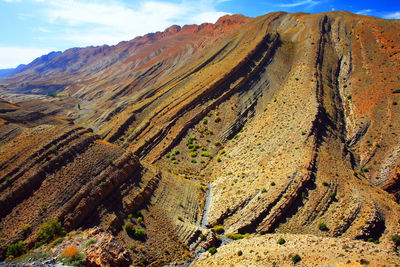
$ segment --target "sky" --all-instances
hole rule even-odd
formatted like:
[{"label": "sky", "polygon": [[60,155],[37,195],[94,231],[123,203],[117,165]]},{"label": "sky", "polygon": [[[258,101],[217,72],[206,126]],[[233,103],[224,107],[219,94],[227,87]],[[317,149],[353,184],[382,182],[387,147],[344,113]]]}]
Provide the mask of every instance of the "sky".
[{"label": "sky", "polygon": [[269,0],[130,0],[0,0],[0,69],[14,68],[21,64],[27,64],[37,57],[52,51],[63,51],[72,47],[96,46],[105,44],[114,45],[121,41],[130,40],[137,36],[151,32],[162,31],[174,24],[182,26],[186,24],[200,24],[206,22],[214,23],[220,17],[227,14],[242,14],[247,16],[254,17],[277,11],[316,13],[330,11],[346,10],[355,13],[389,19],[400,19],[400,0]]}]

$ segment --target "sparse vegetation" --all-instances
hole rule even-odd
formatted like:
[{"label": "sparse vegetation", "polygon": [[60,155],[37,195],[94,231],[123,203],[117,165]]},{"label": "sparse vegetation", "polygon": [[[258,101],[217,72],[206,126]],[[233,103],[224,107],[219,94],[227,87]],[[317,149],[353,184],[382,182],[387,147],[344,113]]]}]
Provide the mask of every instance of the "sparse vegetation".
[{"label": "sparse vegetation", "polygon": [[140,228],[137,229],[136,228],[133,234],[135,239],[143,239],[146,235],[145,230]]},{"label": "sparse vegetation", "polygon": [[201,232],[199,236],[202,241],[205,241],[206,239],[205,235],[202,233]]},{"label": "sparse vegetation", "polygon": [[130,222],[126,222],[124,226],[124,230],[129,234],[131,234],[133,230],[134,225]]},{"label": "sparse vegetation", "polygon": [[83,266],[85,261],[85,255],[79,251],[79,249],[75,246],[70,246],[68,247],[62,251],[60,258],[59,258],[62,263],[69,266]]},{"label": "sparse vegetation", "polygon": [[214,247],[212,247],[208,249],[208,252],[212,255],[214,255],[217,251],[218,250]]},{"label": "sparse vegetation", "polygon": [[209,157],[210,159],[211,155],[211,154],[207,152],[203,152],[202,154],[201,152],[201,156],[205,157]]},{"label": "sparse vegetation", "polygon": [[296,264],[301,261],[301,257],[297,254],[295,255],[291,258],[293,263]]},{"label": "sparse vegetation", "polygon": [[250,236],[250,234],[249,233],[243,234],[238,233],[238,234],[227,233],[226,236],[228,238],[235,240],[246,238]]},{"label": "sparse vegetation", "polygon": [[328,231],[329,230],[326,224],[322,222],[319,222],[318,225],[318,229],[322,231]]},{"label": "sparse vegetation", "polygon": [[14,258],[18,257],[26,253],[27,251],[23,242],[21,241],[18,242],[10,245],[9,245],[6,252],[6,256],[7,258],[11,256]]},{"label": "sparse vegetation", "polygon": [[54,218],[49,220],[50,221],[41,225],[40,224],[40,229],[38,233],[38,234],[40,238],[43,242],[48,243],[54,239],[56,237],[61,237],[65,236],[66,232],[64,228],[63,226],[62,228],[61,222],[56,218]]},{"label": "sparse vegetation", "polygon": [[213,231],[218,234],[222,234],[224,231],[223,226],[221,225],[216,225],[213,227]]},{"label": "sparse vegetation", "polygon": [[286,243],[285,239],[281,237],[282,238],[279,238],[277,243],[280,245],[282,245]]},{"label": "sparse vegetation", "polygon": [[264,187],[261,191],[262,193],[266,193],[267,191],[268,190]]}]

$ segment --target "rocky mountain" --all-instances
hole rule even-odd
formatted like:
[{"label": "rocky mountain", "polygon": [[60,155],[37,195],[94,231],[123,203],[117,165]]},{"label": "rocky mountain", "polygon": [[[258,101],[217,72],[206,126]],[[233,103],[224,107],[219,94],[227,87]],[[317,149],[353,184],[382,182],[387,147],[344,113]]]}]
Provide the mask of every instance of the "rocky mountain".
[{"label": "rocky mountain", "polygon": [[[221,17],[215,24],[177,26],[112,46],[75,48],[41,57],[6,79],[1,80],[0,125],[0,248],[3,259],[9,246],[20,241],[34,253],[50,251],[55,255],[72,244],[82,249],[89,265],[138,265],[193,264],[202,266],[234,264],[257,265],[284,265],[300,263],[307,266],[326,264],[353,264],[396,265],[400,263],[398,254],[400,214],[400,139],[399,103],[400,99],[400,21],[357,15],[346,12],[331,12],[315,14],[277,12],[254,18],[238,15]],[[69,234],[63,238],[47,240],[43,237],[44,225],[56,218]]]}]

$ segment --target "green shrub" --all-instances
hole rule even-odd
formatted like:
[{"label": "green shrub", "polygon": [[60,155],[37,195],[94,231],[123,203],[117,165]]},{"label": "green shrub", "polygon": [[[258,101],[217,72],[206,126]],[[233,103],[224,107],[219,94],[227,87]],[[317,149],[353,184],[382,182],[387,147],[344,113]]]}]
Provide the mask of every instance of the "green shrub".
[{"label": "green shrub", "polygon": [[243,234],[239,234],[239,233],[237,234],[227,233],[226,236],[228,238],[235,240],[246,238],[249,236],[251,235],[249,233]]},{"label": "green shrub", "polygon": [[113,159],[112,158],[108,158],[108,160],[107,160],[109,164],[112,164],[113,163]]},{"label": "green shrub", "polygon": [[179,150],[175,150],[172,154],[172,155],[176,155],[180,154]]},{"label": "green shrub", "polygon": [[325,181],[323,181],[322,185],[323,183],[323,186],[329,186],[329,183]]},{"label": "green shrub", "polygon": [[218,250],[214,247],[212,247],[208,249],[208,252],[212,255],[214,255],[217,251]]},{"label": "green shrub", "polygon": [[400,89],[397,89],[392,92],[394,93],[400,93]]},{"label": "green shrub", "polygon": [[54,219],[50,219],[50,221],[41,225],[40,224],[39,236],[43,242],[48,243],[54,239],[56,237],[62,237],[66,235],[66,231],[57,218],[52,218]]},{"label": "green shrub", "polygon": [[329,192],[329,197],[334,200],[335,198],[336,200],[336,193],[332,192],[330,194]]},{"label": "green shrub", "polygon": [[29,232],[30,228],[30,224],[25,224],[21,227],[21,231],[23,235],[27,234]]},{"label": "green shrub", "polygon": [[318,225],[318,229],[322,231],[328,231],[329,230],[326,224],[322,222],[319,222]]},{"label": "green shrub", "polygon": [[103,181],[99,183],[99,187],[102,188],[105,186],[105,182]]},{"label": "green shrub", "polygon": [[41,204],[40,207],[43,212],[45,212],[47,209],[45,205],[43,204]]},{"label": "green shrub", "polygon": [[204,152],[200,155],[204,157],[209,157],[210,158],[211,157],[210,153],[206,152]]},{"label": "green shrub", "polygon": [[140,228],[136,229],[135,228],[134,234],[134,238],[139,239],[143,239],[146,235],[145,230]]},{"label": "green shrub", "polygon": [[222,161],[221,158],[218,157],[217,160],[217,162],[221,162]]},{"label": "green shrub", "polygon": [[139,223],[139,224],[143,222],[143,217],[138,217],[137,219],[137,223]]},{"label": "green shrub", "polygon": [[301,261],[301,257],[297,254],[292,257],[292,261],[295,265],[296,264]]},{"label": "green shrub", "polygon": [[285,239],[281,237],[281,238],[278,239],[278,244],[281,245],[285,244],[286,243]]},{"label": "green shrub", "polygon": [[130,219],[133,218],[133,214],[128,214],[128,218]]},{"label": "green shrub", "polygon": [[221,120],[222,119],[218,116],[216,116],[214,120],[216,123],[220,122]]},{"label": "green shrub", "polygon": [[202,122],[204,123],[202,124],[207,124],[208,121],[207,118],[203,118]]},{"label": "green shrub", "polygon": [[51,150],[52,153],[56,153],[57,149],[57,147],[56,146],[52,146],[51,149]]},{"label": "green shrub", "polygon": [[265,189],[264,187],[261,191],[262,193],[266,193],[267,191],[266,187]]},{"label": "green shrub", "polygon": [[192,158],[197,157],[197,153],[195,152],[190,152],[191,157],[194,157]]},{"label": "green shrub", "polygon": [[133,224],[130,222],[126,222],[124,226],[124,230],[129,234],[131,234],[133,230]]},{"label": "green shrub", "polygon": [[301,135],[306,135],[306,133],[307,132],[303,131],[302,130]]},{"label": "green shrub", "polygon": [[201,232],[199,236],[202,241],[205,241],[206,239],[205,235],[202,233]]},{"label": "green shrub", "polygon": [[7,257],[11,256],[15,258],[20,256],[26,253],[27,251],[27,249],[25,247],[23,242],[21,241],[18,242],[10,245],[9,245],[6,252],[6,257]]},{"label": "green shrub", "polygon": [[215,143],[215,147],[216,145],[217,147],[221,145],[220,141],[216,141]]},{"label": "green shrub", "polygon": [[223,226],[221,225],[215,225],[213,228],[214,232],[218,234],[222,234],[224,231]]},{"label": "green shrub", "polygon": [[165,157],[166,157],[167,159],[171,157],[170,156],[168,153]]},{"label": "green shrub", "polygon": [[170,158],[171,162],[172,161],[176,160],[175,154],[174,156],[173,154]]},{"label": "green shrub", "polygon": [[196,159],[192,159],[191,162],[192,163],[197,163]]}]

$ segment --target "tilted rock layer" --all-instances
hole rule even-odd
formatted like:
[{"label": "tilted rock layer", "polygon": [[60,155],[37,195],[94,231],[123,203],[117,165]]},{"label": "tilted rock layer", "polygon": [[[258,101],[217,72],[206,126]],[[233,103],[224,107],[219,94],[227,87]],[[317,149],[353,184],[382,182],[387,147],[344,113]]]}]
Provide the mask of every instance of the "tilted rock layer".
[{"label": "tilted rock layer", "polygon": [[[36,232],[41,222],[57,216],[69,230],[98,226],[116,236],[128,249],[133,264],[158,265],[190,259],[198,249],[215,245],[218,237],[200,224],[203,213],[205,182],[212,188],[206,225],[222,224],[226,233],[240,234],[279,233],[296,242],[333,244],[337,246],[355,239],[350,245],[362,255],[324,255],[323,251],[302,246],[293,247],[310,265],[328,263],[337,256],[352,262],[361,260],[375,261],[368,256],[375,248],[379,255],[388,255],[387,264],[399,263],[398,256],[390,252],[393,248],[392,236],[398,234],[400,211],[399,201],[400,127],[399,113],[400,89],[400,22],[340,12],[314,14],[278,12],[255,18],[247,18],[239,15],[222,17],[216,24],[173,26],[162,33],[151,34],[112,46],[73,49],[39,58],[3,82],[2,96],[15,103],[1,102],[0,173],[1,233],[3,252],[8,244],[24,239],[29,245],[37,239]],[[255,244],[262,248],[256,257],[247,258],[247,264],[285,262],[291,256],[281,249],[263,249],[269,245],[260,237],[252,237],[247,241],[235,241],[219,250],[224,252],[199,261],[200,265],[223,263],[236,246],[243,246],[243,252]],[[147,236],[144,240],[134,239],[122,229],[125,222],[133,222],[135,228],[145,228]],[[30,224],[30,232],[21,234],[20,227]],[[59,97],[34,96],[43,93],[59,94]]]}]

